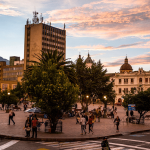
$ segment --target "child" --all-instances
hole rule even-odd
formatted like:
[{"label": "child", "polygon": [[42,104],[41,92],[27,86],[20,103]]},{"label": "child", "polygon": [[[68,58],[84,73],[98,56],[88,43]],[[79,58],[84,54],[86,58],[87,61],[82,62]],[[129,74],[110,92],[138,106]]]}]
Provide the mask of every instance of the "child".
[{"label": "child", "polygon": [[31,130],[30,125],[29,123],[25,129],[26,131],[26,137],[30,137],[30,132]]}]

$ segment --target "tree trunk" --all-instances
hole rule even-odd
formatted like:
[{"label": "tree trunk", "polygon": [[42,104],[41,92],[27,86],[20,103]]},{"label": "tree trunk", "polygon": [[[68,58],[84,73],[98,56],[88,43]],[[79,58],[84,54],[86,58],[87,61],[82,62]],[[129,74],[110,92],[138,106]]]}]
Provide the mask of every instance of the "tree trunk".
[{"label": "tree trunk", "polygon": [[56,129],[56,128],[58,121],[54,120],[51,120],[51,133],[55,133]]}]

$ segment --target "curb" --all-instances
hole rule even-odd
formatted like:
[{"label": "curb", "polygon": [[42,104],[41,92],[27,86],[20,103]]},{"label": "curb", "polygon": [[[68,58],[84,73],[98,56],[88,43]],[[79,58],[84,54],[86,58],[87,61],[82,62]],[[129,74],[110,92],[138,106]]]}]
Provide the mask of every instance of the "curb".
[{"label": "curb", "polygon": [[[0,138],[3,139],[19,140],[22,141],[38,141],[53,142],[68,142],[79,141],[94,140],[103,139],[104,136],[100,137],[95,137],[79,138],[33,138],[17,137],[4,135],[0,135]],[[150,130],[150,129],[148,130],[134,131],[127,134],[127,135],[139,133],[145,132],[149,132]],[[120,136],[123,136],[123,134],[119,133],[121,134],[109,135],[107,136],[108,138]]]},{"label": "curb", "polygon": [[[87,138],[89,137],[85,138],[30,138],[20,137],[8,136],[4,135],[0,135],[0,138],[3,139],[19,140],[24,141],[38,141],[53,142],[57,142],[55,141],[60,142],[68,142],[79,141],[94,140],[103,139],[104,136],[100,137],[91,137]],[[114,134],[116,135],[112,135],[106,136],[109,138],[113,137],[122,136],[122,134]]]}]

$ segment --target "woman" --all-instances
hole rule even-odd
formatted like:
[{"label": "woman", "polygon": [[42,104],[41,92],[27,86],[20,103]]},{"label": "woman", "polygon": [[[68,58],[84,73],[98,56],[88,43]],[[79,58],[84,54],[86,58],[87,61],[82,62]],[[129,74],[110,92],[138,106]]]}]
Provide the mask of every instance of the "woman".
[{"label": "woman", "polygon": [[[25,128],[30,127],[31,129],[31,121],[29,117],[27,117],[27,120],[25,122]],[[27,137],[28,133],[27,135],[27,130],[26,132],[26,136],[24,137]]]},{"label": "woman", "polygon": [[116,133],[118,131],[119,133],[119,126],[120,120],[119,116],[117,116],[114,121],[115,124],[116,122],[116,128],[117,126]]},{"label": "woman", "polygon": [[90,132],[91,131],[93,135],[94,131],[93,133],[92,121],[92,117],[90,115],[88,123],[85,125],[89,124],[89,134]]}]

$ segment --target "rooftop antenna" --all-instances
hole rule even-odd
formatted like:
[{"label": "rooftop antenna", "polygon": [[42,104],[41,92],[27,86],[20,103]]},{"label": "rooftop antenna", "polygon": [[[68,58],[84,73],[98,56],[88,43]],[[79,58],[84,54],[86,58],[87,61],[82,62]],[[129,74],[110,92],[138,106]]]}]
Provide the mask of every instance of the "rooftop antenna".
[{"label": "rooftop antenna", "polygon": [[38,15],[38,12],[34,11],[33,14],[33,20],[32,18],[33,24],[38,24],[39,23],[39,19],[37,15]]},{"label": "rooftop antenna", "polygon": [[64,24],[64,31],[65,29],[65,22]]},{"label": "rooftop antenna", "polygon": [[41,24],[43,21],[42,13],[41,12],[40,19]]}]

